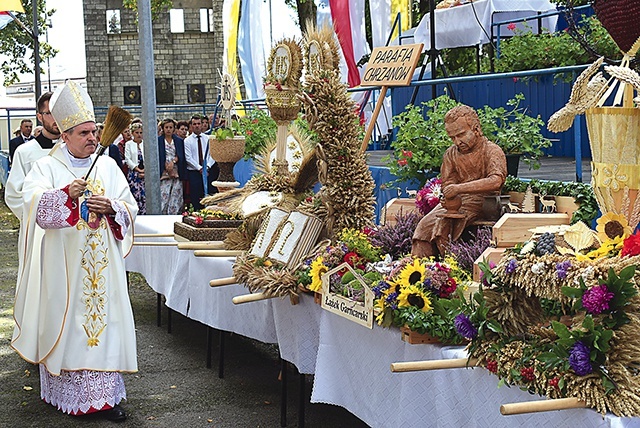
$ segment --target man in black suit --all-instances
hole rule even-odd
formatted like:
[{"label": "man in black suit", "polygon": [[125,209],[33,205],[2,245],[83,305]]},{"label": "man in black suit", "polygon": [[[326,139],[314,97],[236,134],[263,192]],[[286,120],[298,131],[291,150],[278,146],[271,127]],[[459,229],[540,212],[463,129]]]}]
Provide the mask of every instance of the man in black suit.
[{"label": "man in black suit", "polygon": [[14,138],[9,141],[9,162],[11,163],[14,154],[17,147],[22,144],[34,138],[31,134],[33,126],[33,123],[31,119],[22,119],[20,126],[20,134]]}]

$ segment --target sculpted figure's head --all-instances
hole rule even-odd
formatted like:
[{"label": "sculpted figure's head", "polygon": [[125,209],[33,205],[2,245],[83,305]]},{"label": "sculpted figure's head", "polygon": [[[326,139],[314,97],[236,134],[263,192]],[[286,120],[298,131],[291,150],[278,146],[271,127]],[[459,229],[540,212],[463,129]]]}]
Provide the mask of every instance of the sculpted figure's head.
[{"label": "sculpted figure's head", "polygon": [[478,143],[482,141],[483,134],[478,116],[474,109],[465,105],[459,105],[448,111],[444,118],[445,124],[445,130],[457,148],[462,153],[468,153],[472,151]]}]

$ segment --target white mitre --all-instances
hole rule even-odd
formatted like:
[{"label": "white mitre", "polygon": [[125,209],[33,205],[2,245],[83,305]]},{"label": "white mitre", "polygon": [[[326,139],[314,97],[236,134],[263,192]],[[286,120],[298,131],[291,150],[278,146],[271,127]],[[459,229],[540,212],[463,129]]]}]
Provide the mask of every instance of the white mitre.
[{"label": "white mitre", "polygon": [[57,88],[51,97],[50,102],[50,110],[53,117],[57,123],[60,131],[64,132],[80,124],[87,122],[95,122],[93,103],[87,91],[76,82],[69,80],[61,87]]}]

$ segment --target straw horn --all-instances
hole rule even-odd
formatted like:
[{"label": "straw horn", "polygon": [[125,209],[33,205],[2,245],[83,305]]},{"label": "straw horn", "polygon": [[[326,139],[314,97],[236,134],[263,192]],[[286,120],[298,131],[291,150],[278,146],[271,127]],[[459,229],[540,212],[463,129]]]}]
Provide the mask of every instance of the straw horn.
[{"label": "straw horn", "polygon": [[251,293],[253,294],[242,295],[234,297],[231,301],[235,304],[239,304],[257,301],[265,300],[278,297],[274,295],[268,295],[264,293]]},{"label": "straw horn", "polygon": [[202,249],[193,251],[196,257],[235,257],[244,253],[244,251],[238,250],[205,250]]},{"label": "straw horn", "polygon": [[541,400],[526,402],[522,402],[505,404],[500,406],[500,413],[503,415],[513,415],[527,413],[543,412],[547,411],[564,410],[578,408],[586,408],[587,406],[585,402],[574,397],[570,397],[566,398]]},{"label": "straw horn", "polygon": [[228,277],[226,278],[222,278],[211,280],[209,284],[210,284],[211,287],[221,286],[230,285],[237,283],[237,279],[234,277]]},{"label": "straw horn", "polygon": [[391,364],[391,372],[406,372],[415,371],[434,370],[445,369],[474,367],[477,363],[477,359],[458,358],[460,359],[451,359],[431,360],[407,362],[397,362]]},{"label": "straw horn", "polygon": [[120,107],[113,105],[109,107],[105,120],[104,127],[101,137],[100,144],[101,146],[98,150],[97,155],[86,174],[84,178],[86,180],[99,158],[105,151],[115,140],[130,124],[133,116],[126,110]]},{"label": "straw horn", "polygon": [[225,246],[223,241],[192,241],[188,242],[178,242],[178,249],[183,250],[224,250]]}]

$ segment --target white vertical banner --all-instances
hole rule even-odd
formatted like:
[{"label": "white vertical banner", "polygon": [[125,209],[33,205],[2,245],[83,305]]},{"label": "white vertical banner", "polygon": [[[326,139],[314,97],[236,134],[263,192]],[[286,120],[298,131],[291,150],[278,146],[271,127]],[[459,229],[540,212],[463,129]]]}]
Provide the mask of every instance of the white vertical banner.
[{"label": "white vertical banner", "polygon": [[[355,62],[358,63],[362,58],[362,57],[371,53],[366,37],[365,18],[365,0],[349,0],[349,8],[352,36],[352,42]],[[365,68],[364,66],[358,69],[361,79],[364,74]]]},{"label": "white vertical banner", "polygon": [[391,0],[369,0],[370,7],[373,47],[380,47],[386,44],[394,17],[391,17]]},{"label": "white vertical banner", "polygon": [[262,81],[265,74],[266,60],[265,56],[264,29],[269,30],[269,24],[270,12],[266,3],[262,0],[242,0],[238,39],[238,53],[240,60],[246,94],[247,99],[255,99],[264,97],[264,91]]}]

